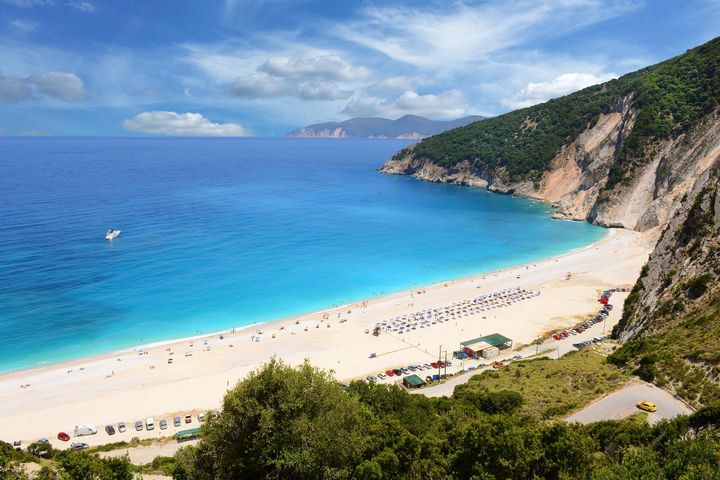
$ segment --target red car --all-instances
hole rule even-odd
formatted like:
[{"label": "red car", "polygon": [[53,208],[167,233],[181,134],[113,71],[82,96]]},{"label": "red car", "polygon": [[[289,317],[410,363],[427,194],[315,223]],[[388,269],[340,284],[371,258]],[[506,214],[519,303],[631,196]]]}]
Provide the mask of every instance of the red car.
[{"label": "red car", "polygon": [[57,436],[58,439],[62,441],[66,442],[70,440],[70,436],[66,433],[64,432],[59,432]]},{"label": "red car", "polygon": [[561,340],[563,337],[559,334],[555,333],[557,334],[555,334],[551,337],[556,340]]},{"label": "red car", "polygon": [[395,375],[394,374],[393,370],[388,370],[385,372],[387,376],[391,377]]}]

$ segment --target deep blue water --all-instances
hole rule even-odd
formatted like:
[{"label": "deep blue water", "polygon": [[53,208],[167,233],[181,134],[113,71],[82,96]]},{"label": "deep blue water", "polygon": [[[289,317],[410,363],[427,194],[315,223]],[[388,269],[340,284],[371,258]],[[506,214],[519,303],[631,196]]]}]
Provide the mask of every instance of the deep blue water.
[{"label": "deep blue water", "polygon": [[[470,188],[428,183],[375,172],[385,159],[408,142],[369,140],[253,139],[193,139],[3,138],[0,147],[0,370],[22,368],[143,343],[214,331],[306,312],[375,295],[551,256],[594,242],[603,230],[586,224],[550,220],[548,206]],[[122,235],[111,243],[104,240],[104,231],[110,227],[122,229]]]}]

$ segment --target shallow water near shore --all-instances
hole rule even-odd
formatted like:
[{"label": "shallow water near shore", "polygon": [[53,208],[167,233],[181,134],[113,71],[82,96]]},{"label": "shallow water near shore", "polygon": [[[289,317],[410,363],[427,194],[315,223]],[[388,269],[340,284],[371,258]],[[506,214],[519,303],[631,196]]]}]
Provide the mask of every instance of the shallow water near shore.
[{"label": "shallow water near shore", "polygon": [[[592,243],[605,231],[585,223],[552,221],[548,205],[465,187],[420,182],[410,178],[380,174],[375,169],[407,141],[294,139],[6,138],[0,140],[0,338],[0,371],[32,367],[155,341],[196,335],[317,310],[370,297],[553,256]],[[121,236],[110,243],[102,238],[109,227],[123,230]]]}]

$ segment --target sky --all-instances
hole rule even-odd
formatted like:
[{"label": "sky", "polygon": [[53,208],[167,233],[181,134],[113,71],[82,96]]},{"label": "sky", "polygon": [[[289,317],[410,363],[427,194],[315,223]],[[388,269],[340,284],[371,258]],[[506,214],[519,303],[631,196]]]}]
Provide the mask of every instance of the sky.
[{"label": "sky", "polygon": [[443,0],[439,1],[343,0],[0,0],[0,135],[126,136],[130,135],[275,136],[308,124],[365,116],[396,118],[409,113],[436,119],[450,119],[470,115],[491,116],[545,101],[670,58],[720,35],[720,0]]}]

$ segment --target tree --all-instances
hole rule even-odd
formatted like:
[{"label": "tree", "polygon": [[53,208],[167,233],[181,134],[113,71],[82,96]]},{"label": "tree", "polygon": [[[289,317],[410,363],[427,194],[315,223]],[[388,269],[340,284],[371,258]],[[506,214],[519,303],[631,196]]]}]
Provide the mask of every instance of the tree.
[{"label": "tree", "polygon": [[368,441],[367,427],[371,417],[369,411],[356,397],[345,392],[329,373],[312,367],[307,361],[295,369],[274,358],[262,368],[252,373],[225,396],[222,413],[209,421],[203,428],[202,440],[198,447],[195,471],[199,478],[223,479],[276,477],[281,478],[350,478],[356,465],[360,464]]}]

